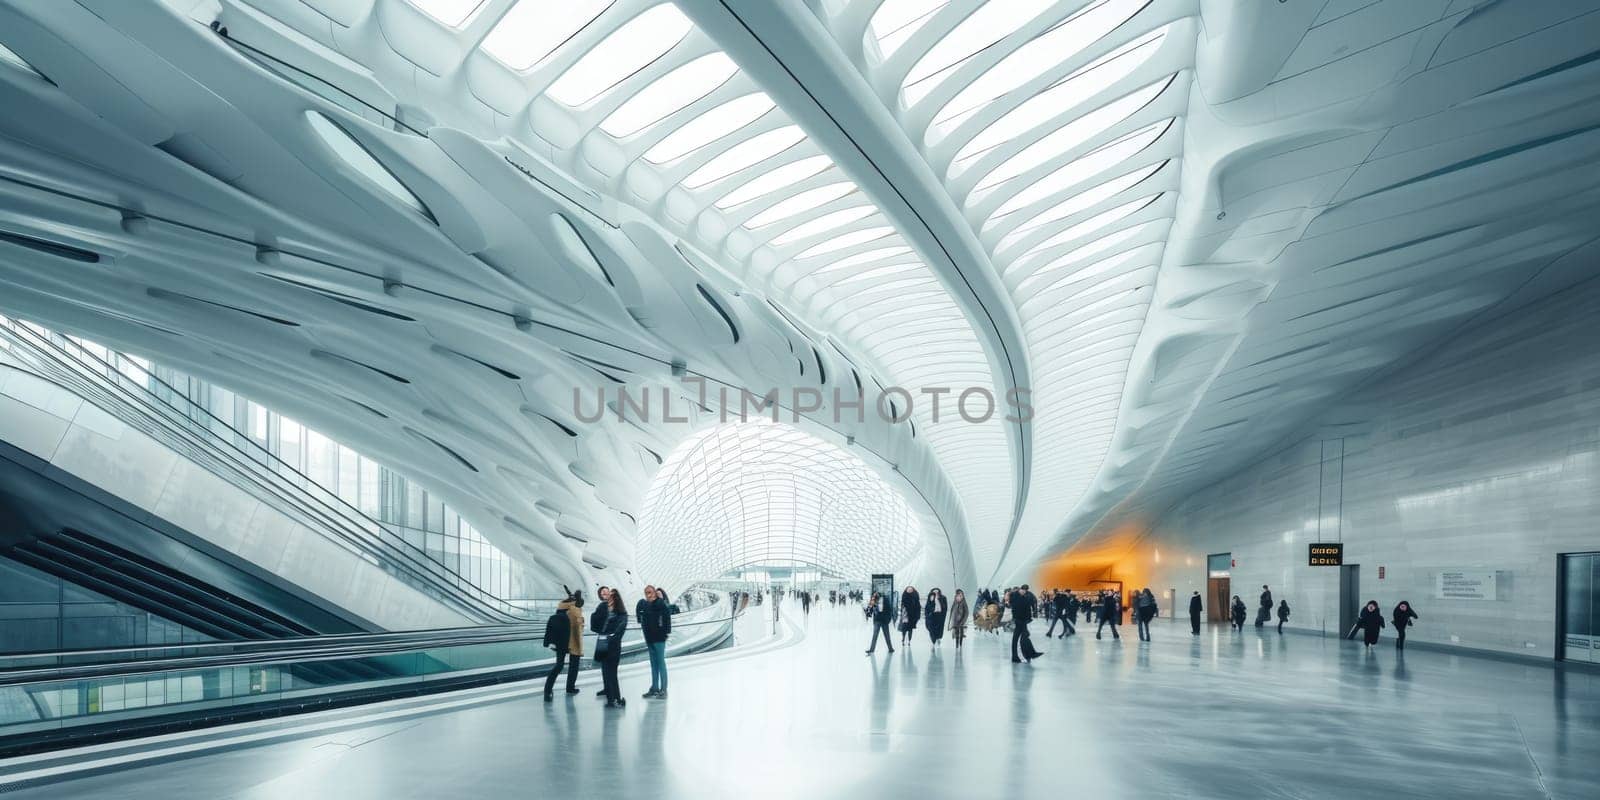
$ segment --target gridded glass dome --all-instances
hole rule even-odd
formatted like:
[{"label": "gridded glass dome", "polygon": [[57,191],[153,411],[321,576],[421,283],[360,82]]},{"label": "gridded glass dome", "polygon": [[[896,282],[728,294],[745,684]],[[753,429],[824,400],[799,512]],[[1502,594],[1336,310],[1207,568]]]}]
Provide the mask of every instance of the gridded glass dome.
[{"label": "gridded glass dome", "polygon": [[647,494],[640,526],[638,569],[642,581],[680,586],[750,566],[813,567],[833,576],[856,577],[897,568],[915,556],[921,539],[918,521],[900,494],[858,457],[846,450],[790,425],[761,421],[716,426],[688,438],[668,456]]}]

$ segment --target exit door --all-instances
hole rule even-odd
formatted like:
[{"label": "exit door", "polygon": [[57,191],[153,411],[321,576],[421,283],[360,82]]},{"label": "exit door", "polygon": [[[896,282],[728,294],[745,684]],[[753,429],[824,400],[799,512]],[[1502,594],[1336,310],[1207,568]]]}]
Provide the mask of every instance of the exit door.
[{"label": "exit door", "polygon": [[1359,581],[1360,565],[1344,565],[1340,567],[1339,620],[1339,627],[1337,634],[1342,637],[1347,636],[1356,623],[1361,605]]}]

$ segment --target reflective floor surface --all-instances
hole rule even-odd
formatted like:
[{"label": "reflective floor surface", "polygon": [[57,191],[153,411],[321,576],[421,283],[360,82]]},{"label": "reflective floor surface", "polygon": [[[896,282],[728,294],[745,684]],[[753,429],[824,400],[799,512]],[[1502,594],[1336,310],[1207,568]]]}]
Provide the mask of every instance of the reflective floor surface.
[{"label": "reflective floor surface", "polygon": [[[856,610],[825,608],[795,622],[805,636],[792,646],[685,666],[671,673],[670,700],[643,701],[648,675],[623,678],[628,708],[608,711],[587,691],[546,705],[535,695],[473,708],[146,766],[19,791],[9,797],[234,798],[662,798],[1027,797],[1060,796],[1224,798],[1600,798],[1600,675],[1415,650],[1400,655],[1387,640],[1369,654],[1353,642],[1213,628],[1193,638],[1185,626],[1157,621],[1152,643],[1087,636],[1038,642],[1048,655],[1030,666],[1010,663],[1007,639],[978,633],[958,653],[949,639],[933,653],[922,631],[909,649],[863,656],[869,630]],[[758,607],[741,625],[770,626],[770,611]]]}]

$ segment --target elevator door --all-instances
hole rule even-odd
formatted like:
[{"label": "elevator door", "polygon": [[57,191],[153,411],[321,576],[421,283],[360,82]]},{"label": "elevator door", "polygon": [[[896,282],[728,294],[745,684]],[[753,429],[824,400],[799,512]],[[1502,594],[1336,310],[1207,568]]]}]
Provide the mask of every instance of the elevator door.
[{"label": "elevator door", "polygon": [[1359,565],[1343,565],[1340,569],[1340,611],[1338,635],[1342,637],[1347,635],[1354,626],[1361,606],[1359,580]]},{"label": "elevator door", "polygon": [[1600,662],[1600,552],[1559,555],[1558,585],[1559,591],[1557,654],[1558,659],[1575,661]]}]

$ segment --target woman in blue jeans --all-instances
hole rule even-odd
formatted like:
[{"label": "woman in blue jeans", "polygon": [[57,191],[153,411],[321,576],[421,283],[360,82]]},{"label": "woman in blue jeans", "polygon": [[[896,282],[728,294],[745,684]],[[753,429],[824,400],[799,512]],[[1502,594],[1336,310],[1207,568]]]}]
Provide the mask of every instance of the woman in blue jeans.
[{"label": "woman in blue jeans", "polygon": [[665,699],[667,695],[666,642],[671,630],[671,617],[669,604],[665,592],[653,586],[646,586],[644,590],[645,595],[639,614],[639,623],[645,638],[651,669],[651,689],[642,696],[646,699]]}]

